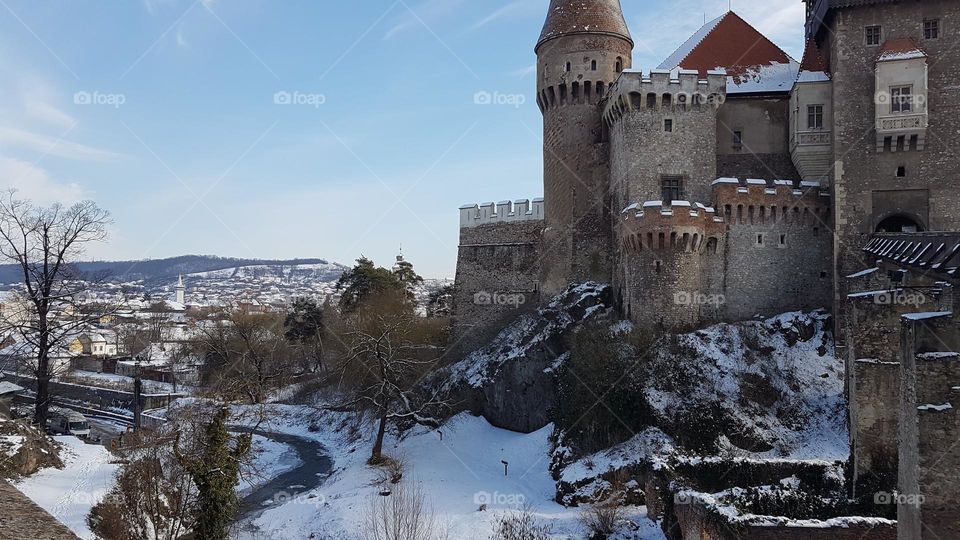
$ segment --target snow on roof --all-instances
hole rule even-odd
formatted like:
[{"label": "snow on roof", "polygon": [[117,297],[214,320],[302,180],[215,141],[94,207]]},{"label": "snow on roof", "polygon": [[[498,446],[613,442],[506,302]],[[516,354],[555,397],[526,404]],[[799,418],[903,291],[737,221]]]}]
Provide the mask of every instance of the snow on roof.
[{"label": "snow on roof", "polygon": [[727,93],[750,93],[789,92],[798,77],[800,64],[739,16],[731,11],[703,26],[658,67],[673,70],[679,69],[696,70],[703,77],[713,71],[724,71],[728,76]]},{"label": "snow on roof", "polygon": [[664,70],[670,70],[678,66],[719,24],[726,16],[725,14],[705,24],[666,59],[660,65],[657,69]]},{"label": "snow on roof", "polygon": [[928,56],[920,47],[913,38],[901,38],[886,41],[882,46],[876,62],[883,62],[905,60],[924,58]]}]

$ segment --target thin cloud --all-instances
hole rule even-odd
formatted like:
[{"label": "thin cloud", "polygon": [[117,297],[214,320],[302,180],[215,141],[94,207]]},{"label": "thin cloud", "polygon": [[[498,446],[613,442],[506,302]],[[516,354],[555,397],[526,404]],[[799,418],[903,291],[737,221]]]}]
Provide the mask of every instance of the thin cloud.
[{"label": "thin cloud", "polygon": [[58,183],[51,179],[47,171],[32,163],[12,158],[0,156],[0,189],[16,189],[20,198],[28,199],[43,205],[55,203],[69,204],[85,199],[85,191],[78,185],[74,183]]},{"label": "thin cloud", "polygon": [[536,63],[510,72],[510,75],[519,78],[525,78],[531,75],[536,73],[537,67]]},{"label": "thin cloud", "polygon": [[4,147],[26,149],[44,154],[77,161],[110,161],[120,158],[120,154],[69,141],[56,139],[48,136],[10,127],[0,127],[0,146]]},{"label": "thin cloud", "polygon": [[404,2],[400,4],[404,9],[400,18],[385,34],[383,39],[387,40],[412,29],[422,28],[423,24],[431,24],[440,21],[462,4],[464,0],[427,0],[414,7]]}]

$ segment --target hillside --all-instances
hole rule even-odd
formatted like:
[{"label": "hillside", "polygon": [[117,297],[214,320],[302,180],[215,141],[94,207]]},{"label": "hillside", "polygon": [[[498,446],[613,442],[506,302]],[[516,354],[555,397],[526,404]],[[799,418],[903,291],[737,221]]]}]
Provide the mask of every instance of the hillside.
[{"label": "hillside", "polygon": [[[227,278],[234,274],[234,270],[241,268],[251,268],[250,273],[277,275],[292,266],[309,267],[314,271],[312,277],[321,281],[335,281],[347,267],[322,259],[267,260],[191,255],[152,260],[130,261],[96,261],[80,263],[76,266],[83,272],[94,274],[105,274],[111,282],[142,282],[147,287],[174,282],[178,275],[204,274],[212,272],[223,272]],[[18,266],[13,265],[0,265],[0,283],[5,284],[15,283],[20,279]]]}]

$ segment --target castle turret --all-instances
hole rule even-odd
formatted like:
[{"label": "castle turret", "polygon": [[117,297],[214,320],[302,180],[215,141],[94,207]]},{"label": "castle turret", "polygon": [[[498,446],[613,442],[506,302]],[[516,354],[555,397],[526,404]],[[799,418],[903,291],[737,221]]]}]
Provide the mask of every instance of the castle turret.
[{"label": "castle turret", "polygon": [[185,304],[185,290],[186,290],[181,274],[178,278],[178,282],[175,288],[176,298],[176,302],[179,304]]},{"label": "castle turret", "polygon": [[538,86],[537,101],[544,116],[544,189],[546,201],[546,224],[542,284],[542,289],[547,295],[558,292],[571,282],[593,280],[609,282],[611,274],[611,209],[609,203],[609,153],[600,104],[621,72],[631,67],[633,43],[623,16],[619,0],[552,0],[544,27],[536,48],[538,59]]}]

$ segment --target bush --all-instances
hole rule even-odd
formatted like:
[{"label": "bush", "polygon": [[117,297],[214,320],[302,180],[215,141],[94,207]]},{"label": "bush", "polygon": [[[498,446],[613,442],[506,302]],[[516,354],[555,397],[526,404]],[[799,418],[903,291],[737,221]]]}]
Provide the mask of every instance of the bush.
[{"label": "bush", "polygon": [[421,488],[399,484],[386,496],[377,496],[372,500],[370,510],[362,527],[361,537],[365,540],[433,540],[446,536],[438,525],[434,513]]},{"label": "bush", "polygon": [[551,537],[552,529],[548,524],[538,524],[529,506],[522,509],[505,515],[497,519],[491,540],[547,540]]},{"label": "bush", "polygon": [[615,497],[606,501],[598,503],[589,507],[581,513],[580,520],[590,533],[591,540],[595,540],[606,539],[615,532],[618,524],[623,518],[623,511]]}]

